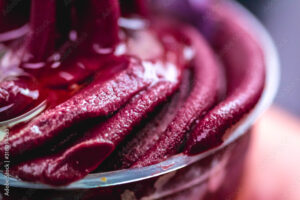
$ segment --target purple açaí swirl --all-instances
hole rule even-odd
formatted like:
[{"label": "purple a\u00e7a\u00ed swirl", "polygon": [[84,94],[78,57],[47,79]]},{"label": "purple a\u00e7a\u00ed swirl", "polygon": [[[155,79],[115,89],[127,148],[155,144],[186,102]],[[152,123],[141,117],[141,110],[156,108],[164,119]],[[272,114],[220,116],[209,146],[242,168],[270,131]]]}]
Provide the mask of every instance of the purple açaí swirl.
[{"label": "purple a\u00e7a\u00ed swirl", "polygon": [[[195,154],[221,144],[226,131],[239,121],[254,107],[262,92],[264,85],[264,58],[259,45],[243,25],[237,14],[224,4],[211,1],[154,1],[155,12],[149,8],[143,0],[93,0],[89,1],[71,0],[64,4],[57,0],[30,0],[22,9],[22,15],[31,14],[21,22],[17,14],[0,17],[0,36],[9,35],[14,28],[28,23],[29,31],[16,38],[11,37],[3,43],[7,51],[0,64],[0,122],[8,133],[7,141],[0,141],[0,164],[6,159],[7,153],[6,143],[10,144],[9,153],[11,164],[10,174],[23,180],[54,185],[65,185],[82,178],[95,170],[108,170],[148,166],[160,162],[177,153]],[[42,112],[21,123],[13,120],[32,110],[43,101],[48,105]],[[198,27],[201,32],[181,21],[168,18],[173,13],[160,12],[164,6]],[[16,21],[17,26],[7,26],[5,20]],[[4,9],[8,0],[0,0],[0,9]]]}]

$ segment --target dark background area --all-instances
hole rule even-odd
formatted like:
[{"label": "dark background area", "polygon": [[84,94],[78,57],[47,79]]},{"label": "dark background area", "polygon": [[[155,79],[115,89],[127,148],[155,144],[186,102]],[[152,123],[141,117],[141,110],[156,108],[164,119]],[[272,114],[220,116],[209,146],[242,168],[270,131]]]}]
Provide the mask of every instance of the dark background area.
[{"label": "dark background area", "polygon": [[281,65],[281,78],[280,87],[275,102],[279,106],[299,116],[300,116],[300,38],[300,0],[240,0],[240,2],[246,6],[250,10],[261,20],[272,36],[279,53]]}]

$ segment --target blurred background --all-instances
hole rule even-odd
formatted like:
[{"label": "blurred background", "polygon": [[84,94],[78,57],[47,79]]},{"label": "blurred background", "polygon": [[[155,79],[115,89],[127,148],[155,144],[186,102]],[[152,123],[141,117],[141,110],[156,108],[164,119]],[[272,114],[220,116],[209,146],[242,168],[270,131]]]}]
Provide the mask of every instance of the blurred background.
[{"label": "blurred background", "polygon": [[275,42],[280,56],[281,64],[281,81],[279,90],[275,102],[276,104],[294,114],[300,116],[300,66],[300,0],[239,0],[243,4],[256,15],[269,31]]},{"label": "blurred background", "polygon": [[238,200],[299,200],[300,198],[300,131],[300,52],[300,0],[240,0],[240,2],[256,15],[269,31],[277,47],[279,53],[281,64],[281,80],[279,89],[273,107],[266,112],[255,125],[251,144],[242,185],[239,190]]}]

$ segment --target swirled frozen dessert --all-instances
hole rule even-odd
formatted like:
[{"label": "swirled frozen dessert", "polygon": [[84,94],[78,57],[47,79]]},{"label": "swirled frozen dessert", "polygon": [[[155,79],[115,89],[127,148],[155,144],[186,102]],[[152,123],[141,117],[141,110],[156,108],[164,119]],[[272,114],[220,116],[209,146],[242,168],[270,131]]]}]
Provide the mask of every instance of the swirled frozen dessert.
[{"label": "swirled frozen dessert", "polygon": [[[178,153],[197,154],[219,145],[224,141],[226,131],[243,118],[257,103],[264,87],[264,60],[261,48],[256,41],[240,23],[237,14],[221,6],[213,5],[209,7],[209,22],[203,21],[213,27],[208,39],[191,26],[171,18],[150,12],[144,0],[92,0],[88,1],[76,0],[65,1],[49,0],[32,0],[20,3],[17,8],[0,17],[0,38],[3,54],[0,65],[0,120],[1,132],[0,151],[1,165],[7,160],[11,161],[10,174],[25,181],[40,182],[53,185],[65,185],[82,178],[96,170],[112,170],[148,166],[162,161]],[[1,0],[0,9],[5,11],[10,1]]]}]

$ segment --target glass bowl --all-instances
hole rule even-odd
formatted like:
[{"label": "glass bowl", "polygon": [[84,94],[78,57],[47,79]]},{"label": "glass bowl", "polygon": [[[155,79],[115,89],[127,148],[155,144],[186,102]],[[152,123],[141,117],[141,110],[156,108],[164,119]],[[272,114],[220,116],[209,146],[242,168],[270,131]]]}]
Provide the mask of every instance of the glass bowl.
[{"label": "glass bowl", "polygon": [[[66,199],[82,199],[86,200],[95,199],[110,199],[132,200],[139,199],[145,200],[156,199],[187,199],[191,200],[198,199],[234,199],[242,172],[245,157],[250,139],[251,127],[255,121],[271,104],[276,93],[279,82],[279,65],[278,56],[274,45],[269,35],[265,29],[250,12],[235,2],[226,2],[230,8],[239,13],[247,21],[249,28],[262,45],[264,53],[266,65],[266,79],[264,91],[259,101],[252,111],[239,122],[231,131],[230,136],[226,139],[222,145],[198,155],[190,156],[179,154],[168,159],[162,162],[151,166],[140,168],[90,174],[83,179],[63,187],[57,187],[36,183],[30,183],[0,174],[0,199],[45,199],[57,199],[61,200]],[[9,196],[4,194],[8,190]]]}]

